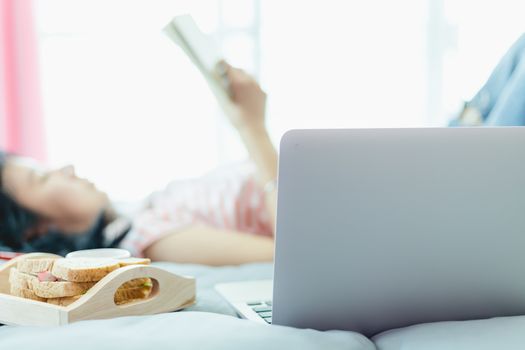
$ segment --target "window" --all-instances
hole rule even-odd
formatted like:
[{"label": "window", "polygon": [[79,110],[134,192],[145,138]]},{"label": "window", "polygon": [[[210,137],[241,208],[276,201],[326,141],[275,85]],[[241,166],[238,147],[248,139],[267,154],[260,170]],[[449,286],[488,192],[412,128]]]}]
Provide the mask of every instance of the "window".
[{"label": "window", "polygon": [[91,179],[114,198],[127,200],[138,198],[174,179],[197,176],[218,165],[243,158],[245,153],[236,136],[218,110],[213,97],[199,73],[179,49],[161,33],[161,28],[176,14],[191,13],[201,28],[216,37],[229,61],[260,77],[263,87],[269,92],[268,125],[275,143],[289,128],[352,127],[392,127],[442,125],[459,110],[462,101],[470,98],[480,87],[500,57],[524,29],[521,17],[525,6],[516,1],[388,0],[355,1],[333,0],[300,1],[224,0],[36,0],[40,33],[41,68],[49,154],[52,163],[74,162],[79,173]]},{"label": "window", "polygon": [[493,1],[473,1],[433,0],[442,3],[444,26],[449,35],[444,37],[444,46],[442,50],[443,67],[442,76],[443,81],[442,88],[443,99],[442,104],[445,114],[449,114],[456,109],[461,102],[472,98],[485,82],[493,68],[518,37],[525,32],[525,27],[522,16],[525,10],[525,3],[511,0]]},{"label": "window", "polygon": [[80,176],[88,177],[117,200],[129,200],[138,199],[173,179],[197,176],[220,164],[246,156],[235,137],[231,135],[226,121],[219,113],[214,98],[197,70],[179,49],[160,30],[176,14],[191,13],[201,28],[223,42],[226,56],[233,62],[249,69],[256,69],[254,36],[255,2],[226,0],[186,1],[132,0],[36,0],[36,14],[39,30],[44,107],[46,119],[49,159],[52,164],[74,163]]}]

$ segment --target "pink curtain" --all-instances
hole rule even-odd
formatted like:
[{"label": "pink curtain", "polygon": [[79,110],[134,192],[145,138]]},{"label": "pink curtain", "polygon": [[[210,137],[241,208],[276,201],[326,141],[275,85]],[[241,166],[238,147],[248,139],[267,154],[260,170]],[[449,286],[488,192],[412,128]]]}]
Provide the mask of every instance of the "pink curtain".
[{"label": "pink curtain", "polygon": [[32,4],[32,0],[0,0],[0,148],[6,150],[33,157],[40,160],[44,160],[46,155],[43,123],[43,118],[38,67],[38,53]]}]

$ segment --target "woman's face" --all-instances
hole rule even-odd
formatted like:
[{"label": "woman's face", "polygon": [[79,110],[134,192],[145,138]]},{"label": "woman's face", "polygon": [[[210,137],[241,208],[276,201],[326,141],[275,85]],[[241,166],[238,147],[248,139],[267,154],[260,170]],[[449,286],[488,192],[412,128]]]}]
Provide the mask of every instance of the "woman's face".
[{"label": "woman's face", "polygon": [[60,231],[72,233],[83,232],[90,228],[100,213],[110,205],[107,195],[96,188],[91,182],[76,176],[72,166],[51,170],[43,169],[30,160],[18,157],[9,157],[3,169],[3,189],[20,205],[36,213],[46,224],[53,225]]}]

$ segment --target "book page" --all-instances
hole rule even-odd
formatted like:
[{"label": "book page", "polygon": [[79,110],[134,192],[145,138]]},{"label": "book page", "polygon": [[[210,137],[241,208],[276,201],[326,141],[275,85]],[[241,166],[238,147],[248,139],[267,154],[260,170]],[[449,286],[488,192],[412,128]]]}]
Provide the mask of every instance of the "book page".
[{"label": "book page", "polygon": [[163,30],[168,36],[173,41],[181,48],[201,72],[207,81],[212,91],[218,100],[222,107],[226,112],[233,107],[229,95],[228,85],[218,73],[216,68],[218,63],[223,60],[223,56],[215,42],[208,36],[202,32],[200,30],[190,15],[181,15],[174,18],[165,26]]}]

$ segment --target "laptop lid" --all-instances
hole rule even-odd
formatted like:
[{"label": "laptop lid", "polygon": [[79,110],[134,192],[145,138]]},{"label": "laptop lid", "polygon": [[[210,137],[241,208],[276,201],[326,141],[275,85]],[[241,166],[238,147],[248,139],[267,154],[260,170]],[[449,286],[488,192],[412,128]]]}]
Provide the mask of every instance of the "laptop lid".
[{"label": "laptop lid", "polygon": [[418,129],[297,130],[288,132],[282,139],[280,149],[273,306],[273,323],[304,328],[354,330],[369,336],[385,330],[429,321],[474,319],[496,316],[525,314],[525,128],[430,128]]}]

